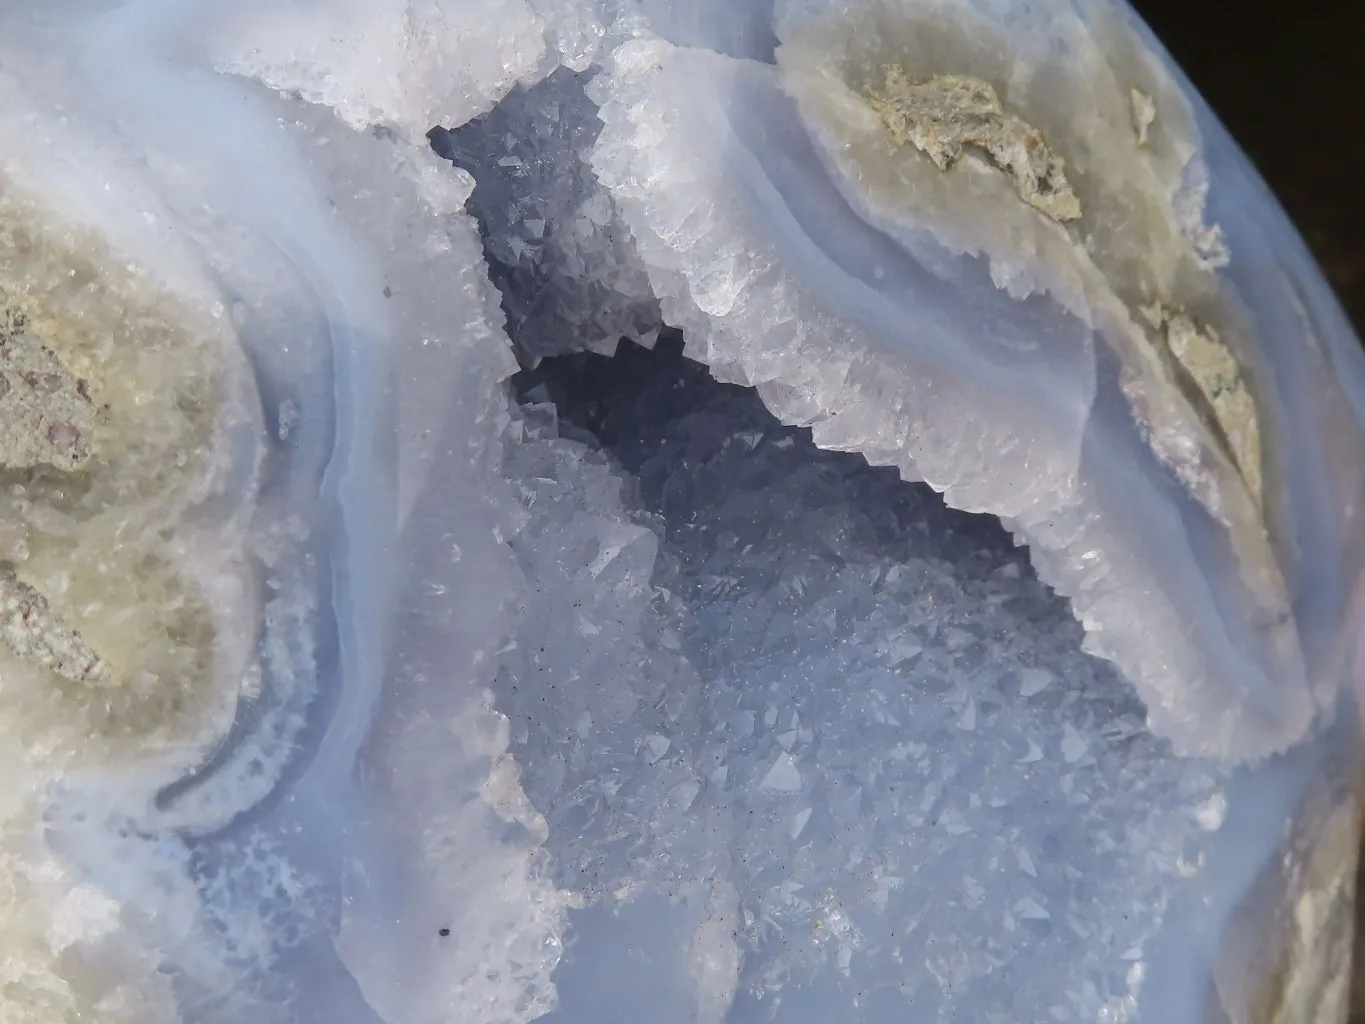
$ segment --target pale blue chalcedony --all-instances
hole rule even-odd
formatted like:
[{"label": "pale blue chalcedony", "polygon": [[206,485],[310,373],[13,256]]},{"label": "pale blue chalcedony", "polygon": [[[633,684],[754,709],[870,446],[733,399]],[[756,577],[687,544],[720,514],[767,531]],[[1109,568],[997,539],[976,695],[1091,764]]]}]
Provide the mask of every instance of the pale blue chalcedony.
[{"label": "pale blue chalcedony", "polygon": [[111,663],[108,687],[76,686],[5,650],[0,687],[11,798],[0,805],[0,1019],[353,1024],[886,1021],[1318,1022],[1345,1019],[1358,731],[1353,689],[1365,484],[1365,359],[1303,242],[1233,141],[1131,10],[1108,0],[252,0],[0,0],[0,293],[103,402],[95,458],[75,475],[9,468],[0,555]]}]

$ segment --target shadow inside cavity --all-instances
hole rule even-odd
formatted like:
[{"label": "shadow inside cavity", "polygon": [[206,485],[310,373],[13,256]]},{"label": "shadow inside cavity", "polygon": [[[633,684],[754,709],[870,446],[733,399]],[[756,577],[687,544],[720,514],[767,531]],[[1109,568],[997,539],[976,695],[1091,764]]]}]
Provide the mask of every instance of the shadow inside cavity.
[{"label": "shadow inside cavity", "polygon": [[[589,908],[573,913],[552,1024],[601,1020],[625,953],[636,984],[621,989],[621,1020],[632,1019],[630,992],[671,992],[679,1020],[710,1019],[692,1002],[719,993],[727,1021],[883,1020],[958,1006],[1044,1008],[1057,998],[1062,966],[1083,959],[1067,914],[1121,917],[1106,889],[1158,892],[1179,883],[1115,861],[1108,851],[1138,828],[1175,850],[1189,838],[1189,807],[1217,783],[1199,761],[1179,763],[1144,729],[1142,704],[1111,666],[1081,653],[1082,630],[1065,600],[1040,583],[998,518],[951,510],[934,491],[853,454],[818,450],[808,430],[780,425],[752,389],[720,383],[683,355],[681,336],[666,330],[653,350],[623,342],[614,358],[585,353],[548,359],[513,379],[514,395],[527,411],[553,406],[560,437],[576,459],[605,459],[620,479],[622,504],[659,539],[650,583],[659,630],[675,632],[684,669],[658,669],[671,656],[664,643],[627,680],[581,677],[544,646],[535,667],[503,673],[496,688],[528,797],[546,817],[557,884],[589,896]],[[742,963],[732,992],[690,960],[694,931],[717,913],[714,884],[733,883],[740,898],[732,935]],[[639,687],[651,696],[626,720],[576,726],[583,688]],[[1097,954],[1098,1004],[1126,993],[1117,947]],[[787,748],[802,779],[792,793],[769,773]],[[852,967],[840,961],[839,908],[853,921]],[[686,812],[674,814],[667,802],[681,790]],[[1054,681],[1039,695],[1039,673]]]},{"label": "shadow inside cavity", "polygon": [[[663,515],[673,534],[679,528],[672,520],[716,510],[696,484],[685,488],[685,482],[713,477],[727,470],[726,445],[742,434],[757,432],[763,444],[792,454],[772,459],[775,470],[803,467],[815,478],[851,485],[850,494],[825,494],[829,501],[876,497],[862,509],[872,531],[866,541],[887,555],[912,547],[899,528],[919,523],[918,531],[939,530],[937,551],[946,558],[969,555],[998,564],[997,559],[1018,563],[1021,573],[1033,574],[1025,555],[995,516],[964,512],[947,506],[940,495],[925,484],[901,481],[895,468],[869,466],[860,454],[821,450],[812,441],[809,429],[784,425],[769,413],[754,389],[716,381],[705,365],[685,357],[682,334],[667,328],[652,350],[623,340],[613,358],[584,352],[545,361],[539,368],[519,373],[512,381],[519,402],[527,403],[535,389],[542,387],[559,414],[560,422],[577,429],[569,435],[589,440],[639,481],[638,499],[645,509]],[[1071,615],[1063,598],[1053,598],[1057,609]],[[799,516],[801,509],[787,509],[784,515]]]}]

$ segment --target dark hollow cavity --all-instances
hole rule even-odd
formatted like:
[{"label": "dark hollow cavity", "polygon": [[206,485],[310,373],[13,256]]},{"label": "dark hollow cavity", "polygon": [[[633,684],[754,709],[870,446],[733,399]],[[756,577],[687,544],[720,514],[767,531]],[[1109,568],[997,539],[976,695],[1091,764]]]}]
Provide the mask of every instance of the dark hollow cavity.
[{"label": "dark hollow cavity", "polygon": [[[574,914],[553,1023],[630,1021],[662,1004],[650,993],[694,991],[676,953],[697,923],[715,913],[713,879],[732,881],[749,918],[736,932],[747,959],[728,1021],[805,1020],[811,1007],[868,1020],[855,1005],[930,1011],[942,996],[920,976],[906,982],[893,963],[930,960],[939,936],[965,927],[976,912],[958,905],[921,906],[936,874],[954,888],[970,875],[994,890],[991,863],[1013,863],[1020,848],[1033,849],[1040,889],[1055,901],[1095,907],[1106,885],[1136,900],[1144,880],[1099,853],[1132,824],[1113,804],[1133,784],[1169,807],[1183,772],[1143,727],[1142,705],[1112,667],[1079,651],[1082,631],[1065,600],[1040,583],[998,518],[950,509],[936,492],[853,454],[819,450],[807,430],[779,424],[751,388],[719,383],[685,355],[678,332],[665,331],[652,350],[624,341],[615,357],[584,353],[544,359],[511,382],[536,443],[566,452],[515,481],[533,518],[592,464],[598,487],[614,473],[624,517],[604,528],[585,495],[580,519],[564,518],[511,540],[531,586],[523,613],[523,659],[506,661],[495,687],[529,799],[546,816],[555,882],[586,895],[593,905]],[[861,916],[859,954],[851,974],[841,973],[808,903],[821,888],[866,911],[872,861],[894,848],[924,875],[890,896],[891,911]],[[974,925],[994,956],[1053,964],[1077,959],[1075,934],[1034,919],[1006,937],[983,919]],[[611,653],[585,653],[571,624],[580,615],[602,630],[603,592],[636,594],[643,613],[621,598],[622,640]],[[1085,742],[1093,752],[1073,758],[1096,799],[1078,810],[1053,799],[1075,767],[1052,751]],[[1024,1006],[1047,995],[1017,973],[978,984]],[[640,952],[638,985],[621,989],[617,973],[600,969],[624,944]],[[900,936],[896,906],[925,915],[919,939]],[[658,552],[611,572],[652,536]],[[773,971],[787,979],[781,999],[764,992]],[[776,896],[787,881],[810,887],[801,899]],[[625,553],[598,570],[614,534]],[[1047,760],[1029,763],[1034,736],[1050,751]],[[692,1019],[690,1001],[678,995],[678,1022]]]},{"label": "dark hollow cavity", "polygon": [[[580,76],[561,70],[533,89],[515,89],[486,118],[428,135],[434,150],[475,177],[471,202],[521,370],[508,389],[521,422],[504,445],[504,473],[524,508],[507,541],[524,581],[513,642],[503,651],[493,689],[526,795],[548,824],[547,864],[555,883],[580,895],[585,907],[572,911],[550,1024],[710,1021],[726,1005],[725,1021],[930,1018],[959,1004],[1014,1006],[1021,1020],[1045,1014],[1058,993],[1060,963],[1100,1004],[1128,993],[1119,955],[1161,926],[1161,892],[1178,883],[1150,871],[1199,847],[1191,812],[1217,785],[1146,730],[1143,705],[1111,665],[1085,654],[1070,603],[1042,584],[998,518],[952,510],[935,491],[854,454],[818,450],[809,430],[779,424],[752,389],[721,383],[683,353],[683,337],[664,326],[628,231],[585,160],[600,127]],[[694,942],[716,920],[724,924],[711,964],[736,956],[738,977],[698,979]],[[940,986],[961,963],[1006,965]],[[1075,924],[1108,937],[1105,943],[1081,940]],[[1002,932],[999,908],[1023,915]],[[629,983],[615,965],[631,949]]]}]

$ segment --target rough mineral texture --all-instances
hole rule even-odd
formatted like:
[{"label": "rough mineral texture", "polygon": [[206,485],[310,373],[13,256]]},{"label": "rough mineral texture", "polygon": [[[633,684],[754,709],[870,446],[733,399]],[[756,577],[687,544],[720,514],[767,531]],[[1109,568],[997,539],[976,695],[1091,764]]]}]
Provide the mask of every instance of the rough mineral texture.
[{"label": "rough mineral texture", "polygon": [[[1005,110],[990,83],[960,75],[937,76],[923,83],[911,83],[902,67],[891,65],[885,68],[883,88],[868,95],[869,103],[886,124],[896,142],[912,144],[927,155],[941,170],[946,170],[960,158],[967,147],[977,149],[1009,178],[1022,200],[1057,221],[1079,220],[1081,205],[1065,176],[1063,159],[1051,151],[1039,131]],[[1145,124],[1139,134],[1145,137]]]},{"label": "rough mineral texture", "polygon": [[45,464],[70,472],[82,466],[91,456],[95,414],[86,381],[75,376],[46,345],[28,329],[25,317],[7,304],[0,292],[0,466],[18,470]]},{"label": "rough mineral texture", "polygon": [[79,682],[108,682],[110,669],[82,640],[79,633],[71,629],[51,613],[47,600],[31,586],[19,580],[11,570],[0,568],[0,642],[17,656],[37,662],[67,679]]},{"label": "rough mineral texture", "polygon": [[1318,269],[1249,162],[1151,34],[1120,0],[360,0],[15,0],[0,5],[0,785],[0,1023],[34,1024],[1338,1024],[1345,1011],[1360,744],[1357,644],[1365,609],[1365,356]]}]

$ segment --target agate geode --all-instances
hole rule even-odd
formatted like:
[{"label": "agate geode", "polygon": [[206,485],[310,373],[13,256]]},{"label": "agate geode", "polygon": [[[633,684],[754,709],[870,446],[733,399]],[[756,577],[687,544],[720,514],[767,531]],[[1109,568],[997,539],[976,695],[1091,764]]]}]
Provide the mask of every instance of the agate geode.
[{"label": "agate geode", "polygon": [[1131,10],[1107,0],[249,0],[62,0],[0,4],[0,743],[0,1019],[39,1022],[703,1022],[792,1021],[1325,1022],[1344,1018],[1355,850],[1358,725],[1353,688],[1365,487],[1365,358],[1303,243],[1240,151]]}]

